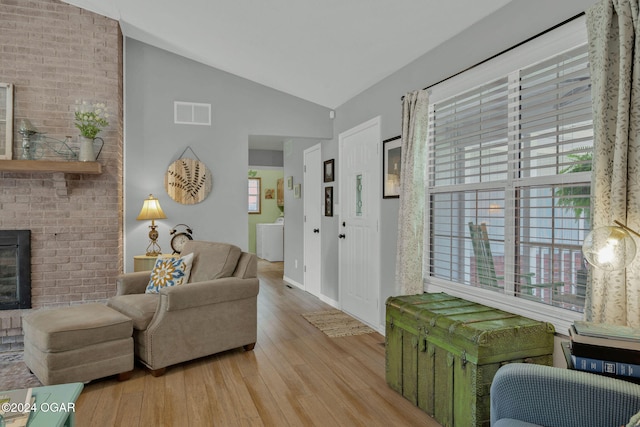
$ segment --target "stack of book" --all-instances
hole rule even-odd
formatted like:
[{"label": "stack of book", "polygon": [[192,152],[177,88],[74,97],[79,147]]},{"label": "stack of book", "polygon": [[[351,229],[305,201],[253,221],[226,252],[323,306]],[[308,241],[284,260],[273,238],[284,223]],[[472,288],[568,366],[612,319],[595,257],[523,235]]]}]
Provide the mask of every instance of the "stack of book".
[{"label": "stack of book", "polygon": [[629,379],[640,379],[640,330],[624,326],[618,326],[581,321],[577,321],[569,328],[571,357],[574,369],[597,373]]},{"label": "stack of book", "polygon": [[0,414],[4,422],[3,426],[10,427],[19,427],[26,426],[35,400],[35,396],[32,395],[32,388],[23,389],[4,392],[0,392]]}]

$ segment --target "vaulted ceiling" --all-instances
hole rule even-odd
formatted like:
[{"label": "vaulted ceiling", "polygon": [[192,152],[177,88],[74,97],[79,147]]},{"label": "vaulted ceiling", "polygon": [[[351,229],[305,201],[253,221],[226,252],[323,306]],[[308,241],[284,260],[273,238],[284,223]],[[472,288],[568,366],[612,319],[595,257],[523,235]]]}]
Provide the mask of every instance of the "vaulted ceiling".
[{"label": "vaulted ceiling", "polygon": [[329,108],[335,108],[506,4],[512,0],[208,0],[62,0],[68,3],[120,21],[124,35]]}]

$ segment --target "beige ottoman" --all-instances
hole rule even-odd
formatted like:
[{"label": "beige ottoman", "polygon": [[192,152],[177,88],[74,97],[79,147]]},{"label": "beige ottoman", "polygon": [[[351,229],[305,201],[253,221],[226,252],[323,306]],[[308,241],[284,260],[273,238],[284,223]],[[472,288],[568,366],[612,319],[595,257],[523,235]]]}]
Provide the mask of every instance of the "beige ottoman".
[{"label": "beige ottoman", "polygon": [[133,368],[133,353],[132,320],[120,313],[104,305],[93,303],[60,308],[36,311],[24,316],[23,320],[24,340],[24,362],[44,385],[49,385],[74,382],[86,382],[111,375],[120,374],[122,379],[126,379]]}]

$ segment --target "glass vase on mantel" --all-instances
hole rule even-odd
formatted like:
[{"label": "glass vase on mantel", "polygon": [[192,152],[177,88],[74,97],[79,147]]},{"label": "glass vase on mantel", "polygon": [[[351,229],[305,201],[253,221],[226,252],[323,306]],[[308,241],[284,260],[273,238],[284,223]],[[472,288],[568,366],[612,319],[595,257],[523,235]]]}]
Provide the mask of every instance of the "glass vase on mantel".
[{"label": "glass vase on mantel", "polygon": [[[79,161],[87,162],[92,161],[96,161],[104,145],[104,140],[99,137],[93,139],[80,135],[80,148],[78,158]],[[95,146],[94,145],[96,141],[101,144],[96,155]]]}]

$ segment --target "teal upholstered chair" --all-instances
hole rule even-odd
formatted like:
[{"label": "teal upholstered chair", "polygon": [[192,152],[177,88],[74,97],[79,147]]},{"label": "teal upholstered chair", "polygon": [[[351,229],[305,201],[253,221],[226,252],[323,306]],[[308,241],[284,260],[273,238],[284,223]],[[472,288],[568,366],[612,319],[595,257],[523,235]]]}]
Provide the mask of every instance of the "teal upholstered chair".
[{"label": "teal upholstered chair", "polygon": [[494,378],[490,389],[491,427],[534,427],[538,426],[553,427],[606,427],[635,426],[640,413],[640,385],[617,379],[579,371],[534,364],[515,363],[505,365],[499,369]]}]

